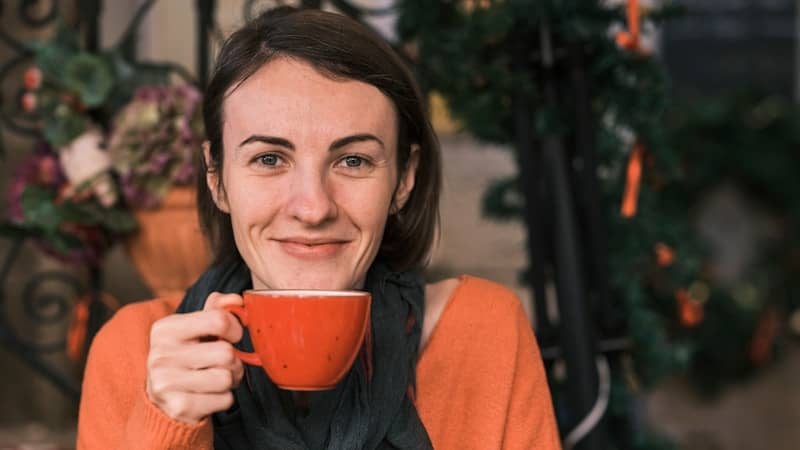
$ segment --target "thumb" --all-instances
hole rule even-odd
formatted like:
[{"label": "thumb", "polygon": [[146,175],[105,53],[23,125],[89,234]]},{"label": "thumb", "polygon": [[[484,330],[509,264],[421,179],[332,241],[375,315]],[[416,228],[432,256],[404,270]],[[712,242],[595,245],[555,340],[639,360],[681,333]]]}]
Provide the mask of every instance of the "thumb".
[{"label": "thumb", "polygon": [[226,306],[233,305],[243,306],[243,300],[240,295],[233,293],[225,293],[213,292],[207,297],[203,311],[216,311],[226,319],[221,322],[226,325],[220,329],[217,335],[227,341],[233,343],[237,342],[242,339],[243,327],[236,315],[229,311],[224,311]]},{"label": "thumb", "polygon": [[222,309],[228,305],[243,305],[243,300],[240,294],[228,293],[212,292],[207,298],[203,310],[218,309]]}]

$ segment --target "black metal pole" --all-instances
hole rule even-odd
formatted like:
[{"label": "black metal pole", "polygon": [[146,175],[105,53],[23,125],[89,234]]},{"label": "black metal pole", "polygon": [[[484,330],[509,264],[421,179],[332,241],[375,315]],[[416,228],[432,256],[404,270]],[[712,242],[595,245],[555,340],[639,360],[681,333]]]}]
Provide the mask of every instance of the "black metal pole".
[{"label": "black metal pole", "polygon": [[[519,89],[512,98],[512,105],[514,124],[514,149],[519,171],[517,179],[517,187],[524,200],[523,219],[526,231],[526,251],[528,259],[528,266],[525,276],[533,294],[534,328],[540,347],[556,347],[556,330],[547,312],[546,281],[547,252],[545,248],[549,231],[546,222],[547,196],[541,162],[541,152],[532,128],[534,114],[533,99]],[[512,40],[513,63],[519,71],[533,74],[538,70],[530,63],[532,51],[530,43],[523,39]]]},{"label": "black metal pole", "polygon": [[197,12],[197,58],[196,65],[198,82],[201,89],[205,89],[209,78],[210,62],[210,35],[213,28],[213,20],[215,8],[215,0],[197,0],[196,4]]},{"label": "black metal pole", "polygon": [[594,298],[594,308],[597,312],[600,329],[609,334],[619,332],[622,319],[614,309],[610,296],[608,280],[608,234],[603,201],[596,177],[595,137],[594,116],[592,111],[591,86],[587,73],[585,51],[579,43],[571,43],[568,47],[570,67],[570,77],[573,89],[576,123],[575,143],[576,147],[576,154],[582,161],[580,168],[576,170],[578,177],[577,190],[580,194],[580,207],[585,225],[585,233],[589,250],[589,270]]},{"label": "black metal pole", "polygon": [[[589,314],[584,283],[581,245],[566,155],[562,144],[555,134],[543,135],[542,161],[553,197],[555,263],[560,321],[561,339],[567,371],[568,395],[572,408],[571,412],[576,423],[589,413],[595,403],[598,390],[598,379],[596,370],[593,327]],[[546,104],[551,110],[556,108],[558,97],[554,73],[554,52],[548,23],[541,22],[541,39],[544,95]],[[578,442],[575,448],[579,450],[603,450],[607,449],[605,433],[601,422]]]},{"label": "black metal pole", "polygon": [[102,8],[102,0],[78,0],[78,7],[81,14],[85,21],[85,41],[86,49],[91,52],[95,52],[99,49],[100,43],[100,19]]},{"label": "black metal pole", "polygon": [[515,126],[515,148],[520,171],[518,179],[519,187],[525,202],[523,217],[527,232],[526,245],[529,265],[527,275],[534,295],[533,302],[535,314],[535,331],[540,345],[552,345],[555,331],[547,312],[545,282],[545,262],[543,217],[545,213],[542,207],[542,185],[544,178],[540,165],[541,153],[535,146],[531,127],[533,116],[530,104],[524,95],[516,95],[513,103]]},{"label": "black metal pole", "polygon": [[88,351],[95,336],[104,323],[108,320],[111,313],[102,300],[102,286],[103,282],[102,275],[102,271],[96,267],[89,267],[89,291],[88,293],[91,297],[91,302],[89,303],[88,318],[86,325],[86,337],[84,345],[84,355],[88,355]]}]

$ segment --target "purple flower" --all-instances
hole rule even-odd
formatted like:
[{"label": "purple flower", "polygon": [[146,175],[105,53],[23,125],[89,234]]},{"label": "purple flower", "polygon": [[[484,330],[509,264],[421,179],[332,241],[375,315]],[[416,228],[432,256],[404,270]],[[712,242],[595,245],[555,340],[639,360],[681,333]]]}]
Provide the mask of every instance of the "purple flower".
[{"label": "purple flower", "polygon": [[195,170],[194,165],[182,165],[176,173],[174,178],[177,184],[187,184],[191,182],[194,176]]},{"label": "purple flower", "polygon": [[21,197],[25,189],[29,186],[35,186],[49,189],[54,193],[66,183],[66,179],[60,167],[57,156],[48,145],[39,144],[28,158],[19,166],[14,171],[7,196],[8,202],[8,214],[10,219],[16,223],[24,223],[24,212],[21,202]]},{"label": "purple flower", "polygon": [[[48,201],[55,202],[59,191],[66,186],[67,180],[62,170],[56,153],[46,144],[39,144],[31,155],[14,171],[8,193],[8,214],[11,221],[22,226],[26,226],[26,220],[21,202],[22,195],[26,188],[32,186],[48,189],[53,195]],[[66,263],[85,264],[96,266],[101,263],[103,254],[110,246],[112,242],[112,236],[99,225],[87,226],[64,222],[59,225],[59,232],[77,238],[82,246],[65,252],[59,251],[46,240],[40,238],[35,241],[36,245],[46,253]]]},{"label": "purple flower", "polygon": [[[170,185],[190,183],[195,175],[193,167],[194,155],[200,152],[204,136],[200,115],[201,93],[191,85],[176,86],[149,86],[138,89],[132,101],[123,109],[113,121],[109,149],[114,165],[121,176],[124,195],[129,204],[135,207],[157,206]],[[159,120],[138,120],[145,116]]]},{"label": "purple flower", "polygon": [[148,162],[148,166],[149,172],[158,173],[162,171],[170,160],[173,158],[173,155],[166,153],[159,153],[152,156]]}]

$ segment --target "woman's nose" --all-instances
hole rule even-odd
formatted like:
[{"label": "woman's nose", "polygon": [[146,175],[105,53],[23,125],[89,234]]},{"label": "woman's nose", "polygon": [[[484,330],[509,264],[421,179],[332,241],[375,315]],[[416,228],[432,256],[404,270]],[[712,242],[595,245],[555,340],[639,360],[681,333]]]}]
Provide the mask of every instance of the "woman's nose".
[{"label": "woman's nose", "polygon": [[335,218],[337,214],[337,206],[332,194],[332,188],[326,175],[314,170],[297,171],[290,187],[291,191],[288,200],[287,209],[293,218],[309,226],[317,226]]}]

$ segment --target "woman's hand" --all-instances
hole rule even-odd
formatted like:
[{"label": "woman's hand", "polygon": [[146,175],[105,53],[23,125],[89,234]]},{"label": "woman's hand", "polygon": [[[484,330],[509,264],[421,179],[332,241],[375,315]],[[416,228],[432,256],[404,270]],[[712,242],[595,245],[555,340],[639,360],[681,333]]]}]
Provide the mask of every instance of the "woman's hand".
[{"label": "woman's hand", "polygon": [[242,304],[242,297],[236,294],[221,294],[216,292],[209,295],[203,311],[186,314],[173,314],[153,323],[150,334],[150,346],[147,364],[147,376],[146,391],[149,399],[171,418],[188,423],[195,423],[216,412],[223,411],[231,407],[234,400],[231,390],[237,386],[243,375],[243,365],[234,353],[233,344],[242,339],[242,327],[236,318],[221,307],[230,304]]}]

